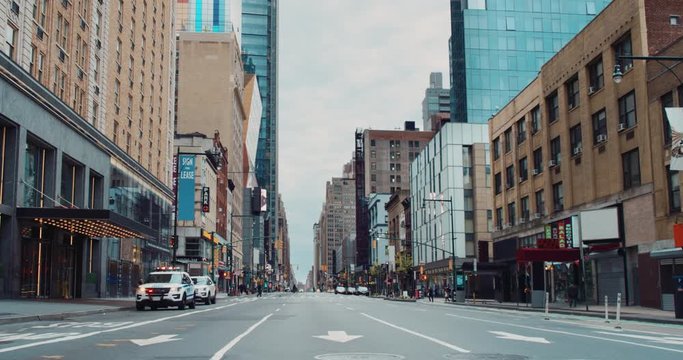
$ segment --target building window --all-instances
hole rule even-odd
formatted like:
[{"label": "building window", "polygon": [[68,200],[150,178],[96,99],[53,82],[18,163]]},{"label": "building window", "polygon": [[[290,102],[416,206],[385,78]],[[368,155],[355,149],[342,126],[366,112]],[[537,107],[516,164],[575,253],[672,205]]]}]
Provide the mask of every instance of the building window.
[{"label": "building window", "polygon": [[604,73],[602,57],[600,57],[595,60],[588,66],[589,74],[589,82],[590,80],[589,89],[589,95],[596,91],[600,90],[604,85]]},{"label": "building window", "polygon": [[661,100],[661,105],[663,128],[663,133],[664,145],[671,145],[672,141],[672,135],[670,123],[665,109],[674,106],[674,102],[673,93],[669,92],[661,97],[660,102]]},{"label": "building window", "polygon": [[528,161],[527,157],[525,157],[520,160],[519,161],[519,172],[520,182],[525,181],[528,179]]},{"label": "building window", "polygon": [[530,197],[526,196],[521,198],[520,205],[521,209],[520,210],[520,218],[526,220],[524,221],[529,220],[529,198]]},{"label": "building window", "polygon": [[526,140],[526,128],[525,119],[523,118],[517,122],[517,141],[518,145],[522,143]]},{"label": "building window", "polygon": [[533,155],[534,167],[534,171],[535,175],[543,172],[543,163],[542,148],[537,148],[539,149],[534,150]]},{"label": "building window", "polygon": [[534,134],[538,132],[541,128],[541,113],[540,108],[541,107],[537,106],[531,111],[531,117],[532,133]]},{"label": "building window", "polygon": [[516,30],[515,23],[515,18],[510,16],[509,16],[507,17],[506,18],[506,30],[511,31],[512,31]]},{"label": "building window", "polygon": [[566,83],[567,98],[567,102],[569,109],[572,109],[579,105],[580,98],[579,95],[579,82],[578,75],[576,75]]},{"label": "building window", "polygon": [[515,166],[511,165],[506,168],[506,189],[510,189],[510,188],[514,187],[515,180],[513,179],[515,178],[514,167]]},{"label": "building window", "polygon": [[670,19],[670,25],[675,26],[681,25],[680,24],[680,16],[678,15],[671,15],[669,19]]},{"label": "building window", "polygon": [[499,229],[503,228],[502,227],[503,218],[502,211],[502,207],[498,207],[500,208],[496,208],[496,227]]},{"label": "building window", "polygon": [[546,98],[546,104],[548,115],[549,124],[555,121],[559,119],[559,102],[557,90],[553,92],[553,93]]},{"label": "building window", "polygon": [[370,157],[374,159],[375,157],[376,159],[376,150],[371,150],[370,155]]},{"label": "building window", "polygon": [[623,182],[625,190],[641,185],[641,180],[639,160],[639,153],[638,149],[635,149],[626,153],[622,154]]},{"label": "building window", "polygon": [[5,29],[5,42],[6,40],[5,52],[11,59],[16,61],[16,56],[17,34],[17,30],[12,24],[8,23]]},{"label": "building window", "polygon": [[555,166],[560,164],[561,152],[561,147],[560,138],[559,136],[554,138],[551,141],[551,160],[555,162]]},{"label": "building window", "polygon": [[635,91],[630,92],[619,99],[619,123],[620,125],[624,124],[626,128],[630,128],[636,125],[637,121],[636,110],[636,106]]},{"label": "building window", "polygon": [[515,202],[514,202],[507,204],[507,208],[508,224],[510,226],[514,226],[515,224],[515,219],[516,217],[515,210],[516,205]]},{"label": "building window", "polygon": [[376,181],[376,174],[371,174],[371,181]]},{"label": "building window", "polygon": [[536,214],[537,212],[541,216],[545,214],[545,204],[544,189],[543,191],[542,189],[535,192],[535,198]]},{"label": "building window", "polygon": [[494,180],[495,192],[496,194],[500,194],[502,190],[502,184],[501,173],[499,172],[494,175]]},{"label": "building window", "polygon": [[376,170],[377,168],[377,166],[376,162],[372,162],[371,165],[371,170]]},{"label": "building window", "polygon": [[590,1],[586,3],[586,14],[589,15],[595,15],[596,13],[596,7],[595,2],[591,1]]},{"label": "building window", "polygon": [[572,155],[579,155],[582,151],[582,143],[581,124],[578,124],[570,128],[570,143],[572,151]]},{"label": "building window", "polygon": [[624,72],[632,68],[633,64],[633,59],[620,59],[619,56],[633,56],[631,38],[630,33],[622,37],[618,42],[613,45],[613,48],[615,56],[615,64],[620,65],[622,71]]},{"label": "building window", "polygon": [[44,69],[44,57],[45,57],[44,53],[40,52],[39,51],[38,58],[38,64],[37,68],[38,70],[37,74],[37,78],[39,82],[42,82],[43,75]]},{"label": "building window", "polygon": [[553,184],[553,198],[554,210],[557,211],[562,211],[564,208],[564,200],[563,187],[562,182],[557,182],[559,183]]},{"label": "building window", "polygon": [[604,142],[607,138],[606,110],[603,109],[592,115],[593,131],[593,135],[594,145]]},{"label": "building window", "polygon": [[370,145],[372,146],[376,146],[376,141],[373,139],[370,140]]},{"label": "building window", "polygon": [[669,208],[671,213],[680,212],[681,210],[680,185],[678,171],[673,171],[667,166],[668,180]]},{"label": "building window", "polygon": [[493,142],[493,150],[494,160],[497,160],[500,156],[500,138],[496,138]]},{"label": "building window", "polygon": [[511,129],[507,129],[504,133],[505,151],[506,153],[510,152],[513,144],[512,137],[512,129],[510,128]]}]

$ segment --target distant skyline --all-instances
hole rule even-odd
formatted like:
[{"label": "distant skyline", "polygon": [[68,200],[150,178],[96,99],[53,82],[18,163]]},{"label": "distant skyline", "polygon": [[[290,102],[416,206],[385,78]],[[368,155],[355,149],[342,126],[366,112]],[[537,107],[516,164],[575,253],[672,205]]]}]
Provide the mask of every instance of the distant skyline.
[{"label": "distant skyline", "polygon": [[352,159],[355,128],[391,129],[402,128],[404,121],[415,121],[417,126],[422,126],[422,102],[431,72],[443,72],[444,87],[448,87],[448,39],[450,35],[450,3],[446,1],[383,0],[361,1],[335,0],[280,1],[279,57],[279,166],[280,188],[288,218],[291,244],[291,261],[298,281],[304,282],[313,262],[313,224],[318,220],[324,200],[326,181],[342,175],[343,165]]}]

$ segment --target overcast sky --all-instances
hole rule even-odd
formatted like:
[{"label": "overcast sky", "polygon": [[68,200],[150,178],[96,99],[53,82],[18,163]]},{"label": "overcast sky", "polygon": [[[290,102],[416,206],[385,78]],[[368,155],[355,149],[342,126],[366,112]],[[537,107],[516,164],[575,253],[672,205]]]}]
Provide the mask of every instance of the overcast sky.
[{"label": "overcast sky", "polygon": [[352,159],[355,128],[392,129],[402,127],[404,121],[413,121],[422,129],[421,104],[431,71],[444,73],[444,86],[448,86],[448,40],[450,33],[449,0],[279,0],[279,165],[280,189],[287,213],[291,243],[291,261],[296,271],[297,280],[304,282],[313,262],[313,224],[318,221],[324,200],[326,180],[341,175],[343,164]]}]

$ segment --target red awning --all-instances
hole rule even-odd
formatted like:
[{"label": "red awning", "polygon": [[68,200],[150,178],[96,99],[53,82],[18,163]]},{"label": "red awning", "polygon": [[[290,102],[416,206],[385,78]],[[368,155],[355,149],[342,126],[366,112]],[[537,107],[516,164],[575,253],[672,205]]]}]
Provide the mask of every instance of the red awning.
[{"label": "red awning", "polygon": [[572,262],[580,259],[580,254],[579,249],[570,248],[562,249],[549,249],[527,248],[522,248],[517,251],[517,255],[516,257],[518,262],[540,262],[544,261],[561,262]]}]

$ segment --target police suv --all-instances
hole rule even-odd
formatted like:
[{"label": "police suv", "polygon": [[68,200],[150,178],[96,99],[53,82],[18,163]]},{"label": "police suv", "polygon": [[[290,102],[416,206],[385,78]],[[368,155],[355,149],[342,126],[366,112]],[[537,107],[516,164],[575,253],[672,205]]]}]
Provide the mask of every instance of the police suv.
[{"label": "police suv", "polygon": [[168,307],[177,306],[179,310],[184,310],[187,305],[191,309],[195,309],[195,290],[194,285],[188,273],[181,271],[177,268],[169,268],[164,267],[156,269],[157,271],[150,273],[145,282],[137,287],[136,292],[136,308],[139,312],[148,306],[153,310],[162,307]]}]

